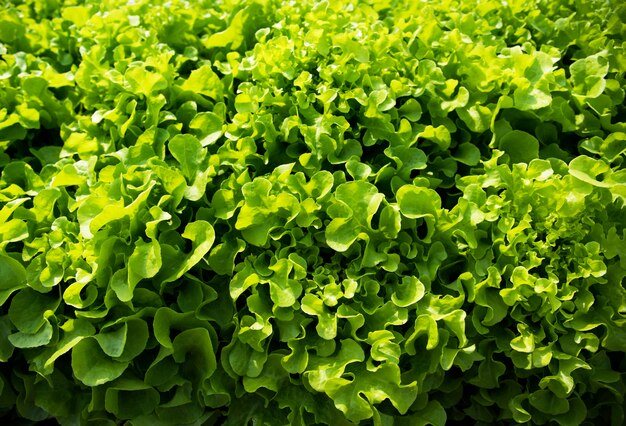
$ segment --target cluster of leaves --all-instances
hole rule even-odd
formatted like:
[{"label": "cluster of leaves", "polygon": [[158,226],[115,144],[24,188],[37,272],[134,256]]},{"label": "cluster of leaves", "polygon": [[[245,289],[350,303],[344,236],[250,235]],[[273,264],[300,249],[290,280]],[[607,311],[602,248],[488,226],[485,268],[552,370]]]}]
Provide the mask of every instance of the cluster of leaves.
[{"label": "cluster of leaves", "polygon": [[415,1],[387,0],[280,1],[6,0],[0,7],[0,411],[6,421],[36,422],[52,417],[63,425],[96,424],[163,425],[169,424],[284,425],[443,425],[447,422],[622,425],[625,421],[626,367],[626,112],[626,6],[610,0]]}]

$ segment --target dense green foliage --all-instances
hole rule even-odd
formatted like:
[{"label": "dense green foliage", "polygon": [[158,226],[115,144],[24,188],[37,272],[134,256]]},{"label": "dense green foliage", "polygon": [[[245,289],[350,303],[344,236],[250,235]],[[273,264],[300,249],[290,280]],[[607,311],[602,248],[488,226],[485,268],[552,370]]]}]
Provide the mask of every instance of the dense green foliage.
[{"label": "dense green foliage", "polygon": [[4,424],[26,424],[54,417],[62,425],[99,424],[334,425],[555,424],[624,425],[626,383],[626,83],[626,6],[620,2],[595,0],[292,1],[5,0],[0,6],[0,411]]}]

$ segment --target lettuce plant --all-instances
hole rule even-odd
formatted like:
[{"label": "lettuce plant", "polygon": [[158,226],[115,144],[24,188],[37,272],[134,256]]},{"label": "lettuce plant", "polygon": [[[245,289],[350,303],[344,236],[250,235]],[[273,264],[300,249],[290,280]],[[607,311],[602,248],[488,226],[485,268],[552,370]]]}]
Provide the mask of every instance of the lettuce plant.
[{"label": "lettuce plant", "polygon": [[626,420],[626,120],[626,6],[614,0],[442,1],[375,0],[285,1],[14,0],[0,2],[0,413],[11,425],[53,421],[63,425],[395,425],[495,424],[622,425]]}]

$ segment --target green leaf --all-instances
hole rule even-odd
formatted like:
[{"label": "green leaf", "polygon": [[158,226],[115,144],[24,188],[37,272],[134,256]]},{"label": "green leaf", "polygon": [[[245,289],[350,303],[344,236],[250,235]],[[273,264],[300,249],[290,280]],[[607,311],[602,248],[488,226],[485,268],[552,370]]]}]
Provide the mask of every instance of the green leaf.
[{"label": "green leaf", "polygon": [[336,378],[328,381],[327,387],[330,396],[333,400],[337,408],[343,412],[350,421],[357,422],[373,417],[373,411],[367,400],[360,395],[355,383],[356,379],[352,381],[340,378]]},{"label": "green leaf", "polygon": [[489,107],[477,103],[468,107],[458,108],[455,110],[461,119],[468,127],[472,131],[478,133],[482,133],[490,128],[494,113]]},{"label": "green leaf", "polygon": [[417,351],[415,345],[415,341],[422,335],[427,335],[426,350],[432,350],[439,344],[439,332],[436,321],[430,316],[423,313],[416,318],[413,330],[406,340],[405,343],[405,350],[410,355],[415,355]]},{"label": "green leaf", "polygon": [[529,163],[534,159],[538,158],[539,154],[539,142],[535,137],[523,131],[517,130],[513,130],[503,135],[499,142],[499,147],[508,154],[512,163],[518,163],[522,162]]},{"label": "green leaf", "polygon": [[289,379],[289,374],[281,364],[282,355],[277,353],[273,353],[268,356],[267,362],[265,363],[261,372],[258,377],[244,377],[243,382],[244,388],[247,392],[252,393],[256,392],[261,388],[265,388],[275,392],[281,392],[283,384]]},{"label": "green leaf", "polygon": [[169,151],[178,162],[184,175],[188,182],[193,182],[206,153],[198,139],[192,135],[187,134],[183,135],[176,135],[169,141],[168,146]]},{"label": "green leaf", "polygon": [[302,285],[296,280],[288,278],[292,269],[292,263],[286,259],[280,259],[274,264],[268,268],[274,272],[269,280],[270,286],[270,296],[275,305],[281,307],[290,307],[296,302],[302,291]]},{"label": "green leaf", "polygon": [[70,21],[77,26],[81,26],[85,24],[89,20],[90,16],[90,11],[88,7],[84,6],[70,6],[62,9],[61,15],[63,19]]},{"label": "green leaf", "polygon": [[413,122],[418,122],[422,114],[422,108],[419,102],[415,99],[408,99],[398,110],[401,116],[402,116]]},{"label": "green leaf", "polygon": [[33,348],[46,345],[51,341],[53,334],[53,327],[47,319],[38,331],[31,333],[18,332],[8,336],[10,343],[17,348]]},{"label": "green leaf", "polygon": [[382,209],[379,221],[379,229],[387,238],[391,239],[395,239],[400,231],[401,227],[401,217],[399,209],[395,206],[391,205],[387,205]]},{"label": "green leaf", "polygon": [[215,240],[215,232],[212,226],[207,222],[199,219],[198,221],[190,222],[186,225],[182,237],[191,241],[191,252],[177,265],[169,265],[164,263],[165,266],[161,268],[155,279],[161,282],[161,285],[177,280],[199,262],[210,250]]},{"label": "green leaf", "polygon": [[587,408],[585,404],[580,398],[574,398],[567,401],[569,403],[569,407],[568,411],[562,414],[558,415],[554,417],[559,424],[563,426],[574,426],[582,424],[588,416],[588,412]]},{"label": "green leaf", "polygon": [[299,206],[297,198],[288,192],[281,192],[276,195],[271,194],[272,184],[267,178],[256,178],[252,181],[243,185],[242,190],[245,202],[240,211],[235,224],[235,228],[242,231],[242,235],[246,241],[255,246],[264,246],[267,242],[271,230],[279,228],[296,217],[299,211]]},{"label": "green leaf", "polygon": [[532,417],[530,413],[523,407],[522,402],[528,399],[528,395],[522,394],[523,395],[518,395],[513,398],[508,402],[508,406],[512,413],[513,418],[516,422],[520,423],[524,423],[530,421]]},{"label": "green leaf", "polygon": [[224,275],[232,275],[235,265],[235,259],[238,254],[244,251],[246,245],[244,241],[238,238],[233,241],[232,239],[222,235],[221,243],[212,248],[208,258],[209,265],[217,274]]},{"label": "green leaf", "polygon": [[105,409],[119,419],[134,419],[142,415],[151,414],[160,402],[159,392],[150,386],[146,385],[142,380],[121,378],[108,386],[105,393],[104,404]]},{"label": "green leaf", "polygon": [[605,76],[609,70],[609,64],[604,52],[600,52],[595,54],[587,56],[574,62],[569,68],[574,92],[576,94],[592,98],[596,98],[602,94],[606,86]]},{"label": "green leaf", "polygon": [[430,140],[438,146],[442,150],[446,150],[450,147],[451,141],[451,135],[449,130],[443,125],[435,127],[432,125],[427,125],[425,129],[419,134],[419,137],[424,138]]},{"label": "green leaf", "polygon": [[356,180],[367,180],[368,176],[370,175],[372,170],[371,167],[352,158],[346,163],[346,169],[349,174]]},{"label": "green leaf", "polygon": [[222,82],[209,64],[206,64],[192,71],[188,79],[184,81],[181,87],[184,90],[203,95],[218,101],[223,95],[224,88]]},{"label": "green leaf", "polygon": [[608,183],[598,180],[598,177],[610,172],[611,167],[602,160],[597,160],[581,154],[572,160],[569,165],[569,173],[577,179],[592,185],[600,187],[609,188],[613,186],[613,184]]},{"label": "green leaf", "polygon": [[108,197],[95,193],[89,196],[82,201],[77,211],[77,218],[80,225],[80,231],[84,238],[90,238],[102,228],[106,225],[126,217],[132,217],[136,215],[141,207],[145,205],[150,194],[156,183],[152,180],[141,193],[137,195],[131,203],[125,206],[122,200],[113,200]]},{"label": "green leaf", "polygon": [[268,355],[267,353],[254,350],[251,346],[236,340],[233,350],[228,355],[228,360],[232,368],[233,372],[240,376],[254,377],[258,377],[262,370],[264,365],[267,360]]},{"label": "green leaf", "polygon": [[552,415],[559,415],[568,412],[570,408],[568,400],[559,398],[550,391],[548,390],[539,390],[529,394],[529,401],[532,406],[544,413]]},{"label": "green leaf", "polygon": [[542,84],[535,84],[523,78],[518,84],[513,94],[514,103],[516,108],[522,111],[534,110],[550,106],[552,99],[550,92],[546,85]]},{"label": "green leaf", "polygon": [[475,145],[471,143],[464,143],[459,145],[456,152],[453,156],[453,158],[466,165],[474,166],[479,163],[481,154],[479,149]]},{"label": "green leaf", "polygon": [[220,32],[212,34],[204,41],[204,46],[209,49],[214,48],[228,48],[232,50],[237,50],[243,45],[247,45],[251,43],[257,30],[263,27],[264,13],[262,5],[253,1],[237,12],[230,20],[226,29]]},{"label": "green leaf", "polygon": [[127,69],[124,75],[124,78],[129,87],[132,92],[146,97],[150,97],[154,93],[167,88],[168,84],[164,77],[157,73],[151,72],[140,66],[134,66]]},{"label": "green leaf", "polygon": [[185,363],[186,373],[190,380],[202,383],[214,373],[217,367],[216,358],[211,337],[207,329],[203,328],[188,329],[183,331],[175,337],[172,343],[174,360],[178,363]]},{"label": "green leaf", "polygon": [[396,306],[401,307],[407,307],[413,305],[423,298],[425,294],[425,286],[417,277],[411,276],[404,276],[402,279],[402,283],[397,285],[394,293],[392,294],[391,299]]},{"label": "green leaf", "polygon": [[67,305],[82,309],[87,308],[95,302],[98,296],[98,291],[95,285],[82,282],[83,283],[74,282],[66,288],[66,289],[63,293],[63,300]]},{"label": "green leaf", "polygon": [[258,111],[258,104],[249,94],[245,93],[240,93],[235,98],[235,107],[237,112],[242,113],[252,113]]},{"label": "green leaf", "polygon": [[391,146],[384,151],[387,156],[395,161],[399,169],[399,173],[406,174],[406,171],[410,172],[414,170],[421,170],[427,168],[427,158],[425,154],[421,149],[403,146]]},{"label": "green leaf", "polygon": [[21,263],[11,257],[1,254],[0,255],[0,305],[3,305],[14,292],[23,288],[26,287],[26,271]]},{"label": "green leaf", "polygon": [[[12,326],[10,320],[7,315],[0,317],[0,362],[7,362],[13,354],[14,350],[14,346],[9,342],[8,337],[12,332]],[[2,389],[0,383],[0,395],[2,395]],[[1,375],[0,380],[1,382]]]},{"label": "green leaf", "polygon": [[359,362],[363,362],[365,355],[360,345],[352,339],[341,340],[341,346],[339,352],[335,355],[331,357],[316,357],[310,360],[310,367],[303,375],[313,389],[319,392],[324,392],[330,378],[340,378],[343,374],[349,364]]},{"label": "green leaf", "polygon": [[360,232],[371,228],[371,220],[383,199],[384,195],[378,192],[377,188],[373,185],[367,182],[361,181],[355,181],[342,184],[338,186],[335,193],[335,197],[340,206],[347,206],[348,217],[339,217],[332,220],[327,227],[325,232],[327,244],[334,250],[340,252],[346,251],[356,240]]},{"label": "green leaf", "polygon": [[59,304],[59,299],[49,294],[43,294],[29,288],[20,290],[14,297],[8,310],[9,317],[18,330],[23,333],[37,333],[42,327],[48,323],[47,317],[53,314]]},{"label": "green leaf", "polygon": [[437,217],[438,213],[441,208],[441,200],[437,192],[432,189],[410,185],[404,185],[397,190],[396,197],[401,214],[408,218],[414,219],[421,218],[426,216]]},{"label": "green leaf", "polygon": [[377,188],[373,185],[369,183],[360,181],[356,181],[339,185],[334,193],[337,200],[348,205],[352,213],[352,217],[364,226],[368,226],[373,216],[376,212],[380,204],[384,197],[384,195],[378,192]]},{"label": "green leaf", "polygon": [[[387,398],[400,414],[405,414],[415,400],[417,393],[417,387],[415,382],[404,386],[400,382],[400,371],[397,365],[386,363],[372,371],[364,369],[355,373],[352,381],[341,378],[330,378],[326,386],[326,391],[333,400],[337,408],[344,412],[349,420],[357,422],[372,417],[372,411],[371,404],[379,404]],[[364,395],[367,401],[363,399],[360,395]]]},{"label": "green leaf", "polygon": [[326,244],[334,250],[340,252],[346,251],[357,239],[360,230],[355,222],[351,220],[342,218],[337,218],[332,221],[330,225],[326,229]]},{"label": "green leaf", "polygon": [[53,371],[55,361],[61,356],[68,352],[77,344],[86,337],[92,336],[95,332],[95,328],[85,319],[77,318],[79,319],[70,319],[60,326],[61,335],[59,340],[55,347],[50,349],[50,354],[46,353],[42,354],[43,364],[42,370],[46,372]]},{"label": "green leaf", "polygon": [[225,189],[220,189],[215,192],[211,201],[211,206],[214,208],[216,217],[222,219],[227,219],[231,218],[234,214],[238,206],[238,204],[235,199],[235,195],[233,191]]},{"label": "green leaf", "polygon": [[147,323],[140,319],[130,319],[130,320],[122,322],[121,326],[112,330],[108,330],[113,326],[102,330],[94,337],[105,354],[120,361],[129,361],[142,352],[145,348],[149,336]]},{"label": "green leaf", "polygon": [[392,340],[396,340],[396,336],[389,330],[377,330],[368,334],[367,342],[371,344],[371,349],[370,354],[373,360],[381,362],[387,361],[393,364],[398,364],[401,356],[401,346]]},{"label": "green leaf", "polygon": [[428,425],[437,426],[445,426],[447,419],[446,409],[437,401],[430,400],[424,408],[418,410],[416,414],[403,416],[398,418],[398,426],[424,426]]},{"label": "green leaf", "polygon": [[179,370],[179,366],[171,356],[172,351],[171,349],[161,348],[157,356],[149,366],[146,372],[144,381],[148,385],[157,387],[166,385],[172,382],[178,374]]},{"label": "green leaf", "polygon": [[223,134],[223,120],[216,114],[212,112],[204,112],[196,114],[189,124],[189,128],[196,131],[196,135],[200,141],[201,146],[204,147],[214,144]]},{"label": "green leaf", "polygon": [[324,339],[330,340],[335,338],[337,333],[337,321],[336,316],[333,315],[319,298],[311,294],[306,294],[301,301],[301,308],[303,312],[309,315],[313,315],[318,317],[318,324],[316,327],[318,334]]},{"label": "green leaf", "polygon": [[174,349],[171,336],[174,330],[182,331],[195,328],[211,328],[207,322],[200,320],[195,317],[193,312],[180,313],[166,307],[161,307],[156,312],[154,316],[153,327],[154,336],[159,344],[161,344],[164,348],[172,350]]},{"label": "green leaf", "polygon": [[79,381],[88,386],[98,386],[116,379],[121,376],[128,366],[128,362],[119,362],[112,359],[104,353],[97,342],[93,339],[88,338],[80,341],[73,347],[71,355],[71,363],[74,375]]},{"label": "green leaf", "polygon": [[510,345],[512,349],[519,352],[530,353],[535,350],[535,339],[532,333],[525,324],[518,324],[517,327],[518,330],[521,334],[510,341]]},{"label": "green leaf", "polygon": [[36,405],[52,416],[58,419],[69,418],[73,416],[78,406],[85,402],[84,395],[76,392],[75,383],[69,378],[59,372],[55,372],[48,376],[46,380],[35,381],[33,388],[33,394]]},{"label": "green leaf", "polygon": [[162,265],[161,250],[159,243],[155,241],[145,242],[140,238],[135,244],[135,248],[131,256],[129,257],[127,270],[123,270],[116,272],[111,282],[111,287],[121,301],[126,302],[130,301],[133,297],[133,293],[136,286],[142,279],[155,277]]},{"label": "green leaf", "polygon": [[6,245],[8,243],[21,241],[27,239],[29,236],[29,232],[27,224],[25,221],[18,219],[12,219],[8,221],[0,224],[0,242],[1,240],[0,246]]},{"label": "green leaf", "polygon": [[493,360],[492,356],[488,356],[485,360],[481,362],[478,368],[478,376],[468,381],[471,383],[482,388],[489,389],[493,389],[499,387],[499,378],[506,372],[506,366],[502,362]]},{"label": "green leaf", "polygon": [[[313,175],[307,183],[304,174],[300,172],[287,176],[287,185],[291,190],[300,194],[302,199],[311,198],[315,200],[323,199],[331,190],[334,182],[334,178],[332,174],[325,170],[320,170]],[[349,160],[346,167],[350,164]]]}]

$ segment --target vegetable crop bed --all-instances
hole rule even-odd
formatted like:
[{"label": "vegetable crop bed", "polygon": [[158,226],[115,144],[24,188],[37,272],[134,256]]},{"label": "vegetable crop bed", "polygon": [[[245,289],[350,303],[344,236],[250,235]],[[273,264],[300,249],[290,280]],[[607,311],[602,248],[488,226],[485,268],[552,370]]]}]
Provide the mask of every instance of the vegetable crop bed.
[{"label": "vegetable crop bed", "polygon": [[525,424],[622,426],[626,421],[626,5],[616,0],[292,0],[0,0],[0,414],[2,424],[121,425],[389,426]]}]

